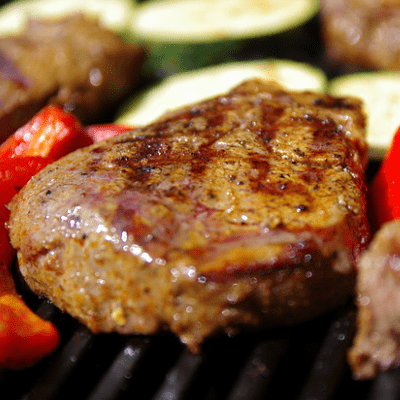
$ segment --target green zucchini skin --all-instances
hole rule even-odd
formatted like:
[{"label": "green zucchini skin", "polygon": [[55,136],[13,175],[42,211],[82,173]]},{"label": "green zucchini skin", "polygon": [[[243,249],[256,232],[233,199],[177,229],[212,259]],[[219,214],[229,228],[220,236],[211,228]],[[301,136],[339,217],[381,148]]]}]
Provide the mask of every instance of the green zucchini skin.
[{"label": "green zucchini skin", "polygon": [[[169,21],[166,16],[164,24],[168,24],[169,31],[153,30],[141,24],[142,15],[153,11],[158,12],[159,7],[168,9],[168,5],[175,7],[187,0],[165,0],[161,1],[148,1],[137,7],[131,27],[133,34],[141,44],[145,45],[148,50],[148,61],[145,70],[147,75],[162,78],[181,72],[200,68],[225,62],[254,58],[258,53],[265,57],[285,57],[279,53],[290,45],[294,48],[300,46],[306,46],[306,40],[302,41],[303,33],[302,27],[317,15],[319,8],[319,1],[313,0],[296,0],[291,3],[285,2],[286,7],[301,3],[296,15],[290,12],[282,13],[277,16],[278,22],[273,21],[256,27],[246,27],[240,30],[233,26],[234,22],[228,21],[222,28],[216,27],[210,30],[206,23],[204,27],[198,26],[198,30],[183,34],[179,33],[179,21]],[[205,7],[215,7],[217,11],[226,0],[202,1]],[[245,0],[238,0],[236,6],[245,10],[250,3]],[[188,18],[183,12],[179,19],[183,21]],[[176,26],[176,33],[170,31]]]},{"label": "green zucchini skin", "polygon": [[266,36],[284,32],[302,25],[316,15],[320,7],[320,2],[316,0],[234,0],[168,0],[156,1],[145,1],[137,7],[132,25],[132,29],[139,37],[150,41],[167,44],[174,43],[196,44],[201,42],[208,43],[230,40],[241,40],[247,38]]}]

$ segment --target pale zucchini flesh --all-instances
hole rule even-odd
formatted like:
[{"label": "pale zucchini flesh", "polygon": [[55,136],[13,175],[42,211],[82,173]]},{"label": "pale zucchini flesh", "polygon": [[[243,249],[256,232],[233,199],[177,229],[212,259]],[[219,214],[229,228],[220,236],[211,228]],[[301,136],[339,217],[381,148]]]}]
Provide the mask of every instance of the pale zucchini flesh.
[{"label": "pale zucchini flesh", "polygon": [[40,18],[46,19],[64,17],[71,13],[80,12],[98,18],[101,23],[108,28],[131,37],[130,30],[130,26],[137,3],[133,0],[64,0],[16,0],[4,6],[0,7],[0,36],[18,34],[23,28],[26,22],[29,17]]},{"label": "pale zucchini flesh", "polygon": [[[319,0],[161,0],[143,2],[137,7],[132,24],[132,32],[139,42],[148,48],[148,59],[145,70],[148,75],[162,78],[181,72],[241,59],[248,59],[253,57],[242,57],[246,52],[258,46],[267,57],[274,57],[274,50],[287,44],[281,37],[298,29],[318,13]],[[273,43],[259,43],[262,39],[268,42],[273,38]]]},{"label": "pale zucchini flesh", "polygon": [[303,63],[287,60],[266,59],[262,60],[229,63],[178,74],[165,79],[158,84],[127,104],[121,112],[117,122],[121,124],[134,125],[144,125],[154,120],[165,112],[195,102],[226,92],[244,80],[256,77],[273,80],[292,90],[310,90],[318,92],[325,92],[327,83],[327,79],[324,73],[319,69]]},{"label": "pale zucchini flesh", "polygon": [[377,71],[371,72],[355,73],[338,77],[332,80],[329,87],[329,92],[336,96],[354,96],[362,99],[364,103],[364,107],[367,117],[367,139],[370,149],[370,157],[377,160],[382,159],[386,153],[397,129],[400,125],[400,72]]},{"label": "pale zucchini flesh", "polygon": [[132,24],[132,29],[138,36],[150,41],[170,43],[195,43],[237,39],[267,35],[281,32],[302,24],[316,14],[319,8],[319,0],[189,0],[164,0],[162,1],[151,1],[139,6]]}]

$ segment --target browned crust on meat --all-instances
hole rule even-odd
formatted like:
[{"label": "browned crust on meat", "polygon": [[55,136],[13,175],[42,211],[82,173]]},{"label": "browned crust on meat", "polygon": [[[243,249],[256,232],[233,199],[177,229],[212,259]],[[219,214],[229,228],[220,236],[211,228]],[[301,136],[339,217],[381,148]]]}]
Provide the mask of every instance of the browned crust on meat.
[{"label": "browned crust on meat", "polygon": [[145,58],[145,47],[130,43],[120,35],[104,27],[96,20],[77,13],[73,15],[55,20],[43,20],[29,19],[24,31],[20,35],[0,37],[0,143],[26,122],[47,103],[58,104],[75,113],[84,124],[104,121],[104,115],[110,114],[113,110],[137,84],[141,77],[141,71]]},{"label": "browned crust on meat", "polygon": [[362,67],[372,69],[400,69],[400,3],[396,0],[321,0],[322,29],[326,51],[331,61],[354,67]]},{"label": "browned crust on meat", "polygon": [[47,168],[30,181],[11,204],[10,234],[13,245],[17,248],[21,271],[30,286],[82,321],[95,331],[152,333],[163,327],[171,329],[195,352],[204,338],[217,331],[234,329],[240,326],[291,324],[311,318],[344,303],[352,292],[354,275],[353,264],[370,237],[366,220],[364,170],[367,157],[367,147],[364,136],[364,118],[359,100],[340,99],[321,94],[289,92],[274,83],[251,79],[224,95],[170,113],[150,125],[74,153]]},{"label": "browned crust on meat", "polygon": [[384,224],[376,234],[369,248],[359,259],[356,289],[358,310],[357,321],[357,329],[353,345],[349,352],[349,361],[355,377],[361,379],[370,379],[376,377],[378,373],[400,366],[400,299],[399,295],[400,271],[400,221],[396,220]]}]

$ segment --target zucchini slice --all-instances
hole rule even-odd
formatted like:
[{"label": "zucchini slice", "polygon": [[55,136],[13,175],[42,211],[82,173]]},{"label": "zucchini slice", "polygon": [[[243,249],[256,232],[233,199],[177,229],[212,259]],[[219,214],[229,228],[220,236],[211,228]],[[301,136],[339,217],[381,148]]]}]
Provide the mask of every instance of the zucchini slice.
[{"label": "zucchini slice", "polygon": [[[261,39],[272,38],[279,40],[280,36],[288,34],[316,15],[319,9],[319,0],[167,0],[157,1],[153,0],[140,4],[135,13],[131,28],[135,37],[147,47],[149,55],[147,69],[150,75],[155,75],[162,78],[180,72],[240,59],[240,53],[258,46]],[[273,58],[273,51],[280,47],[281,43],[269,43],[262,47],[266,54],[270,54]],[[296,35],[292,35],[291,39],[300,37]]]},{"label": "zucchini slice", "polygon": [[244,80],[256,77],[275,80],[291,90],[311,90],[319,92],[325,92],[327,85],[327,79],[322,70],[304,63],[287,60],[266,59],[262,60],[249,61],[228,63],[173,75],[165,79],[129,102],[121,111],[116,123],[134,125],[143,125],[152,121],[167,111],[223,93],[227,91]]},{"label": "zucchini slice", "polygon": [[113,30],[126,35],[130,37],[130,25],[136,5],[135,0],[67,0],[18,0],[5,5],[0,8],[0,36],[14,34],[18,34],[23,28],[28,17],[43,18],[48,18],[61,17],[76,12],[81,12],[96,17],[105,26]]},{"label": "zucchini slice", "polygon": [[367,138],[370,148],[370,156],[372,159],[379,160],[383,158],[388,148],[397,129],[400,125],[400,72],[390,71],[375,71],[373,72],[353,73],[335,78],[330,83],[328,91],[335,96],[344,96],[348,95],[361,98],[364,102],[364,109],[367,115]]},{"label": "zucchini slice", "polygon": [[194,43],[238,39],[249,37],[262,36],[284,31],[302,24],[316,14],[319,8],[319,1],[311,0],[192,0],[164,0],[162,1],[151,1],[139,6],[133,22],[133,29],[138,36],[153,41],[168,43]]}]

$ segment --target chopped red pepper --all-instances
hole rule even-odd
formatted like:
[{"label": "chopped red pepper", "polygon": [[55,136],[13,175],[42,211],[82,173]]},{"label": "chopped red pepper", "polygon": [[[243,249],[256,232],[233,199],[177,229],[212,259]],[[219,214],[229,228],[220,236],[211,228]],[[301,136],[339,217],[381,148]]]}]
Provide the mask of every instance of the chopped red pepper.
[{"label": "chopped red pepper", "polygon": [[16,293],[13,279],[10,272],[10,266],[15,255],[15,251],[10,244],[6,228],[5,227],[5,221],[7,221],[9,216],[9,212],[7,208],[2,204],[0,204],[0,268],[0,299],[3,294],[8,293]]},{"label": "chopped red pepper", "polygon": [[31,365],[41,358],[54,351],[58,345],[60,338],[56,327],[50,322],[42,319],[32,312],[20,297],[15,294],[3,294],[0,298],[0,365],[9,368],[23,368]]},{"label": "chopped red pepper", "polygon": [[400,219],[400,177],[399,173],[400,169],[400,126],[395,134],[390,147],[377,173],[373,179],[369,187],[368,197],[370,210],[370,217],[374,229],[378,229],[385,222],[395,219]]},{"label": "chopped red pepper", "polygon": [[49,157],[46,158],[33,156],[22,156],[17,158],[0,159],[0,203],[5,204],[9,203],[11,199],[28,181],[31,177],[53,161],[53,159]]},{"label": "chopped red pepper", "polygon": [[15,252],[10,243],[5,225],[9,217],[9,211],[7,205],[15,194],[25,185],[30,178],[50,163],[74,150],[133,129],[129,127],[112,124],[92,125],[84,129],[76,118],[55,105],[45,107],[24,126],[0,146],[0,366],[8,368],[20,368],[29,366],[41,358],[54,351],[60,340],[59,334],[55,326],[50,322],[43,320],[32,312],[19,296],[16,290],[10,269]]},{"label": "chopped red pepper", "polygon": [[116,124],[110,123],[105,124],[91,125],[86,127],[85,129],[88,134],[94,142],[96,142],[110,138],[133,129],[133,127],[129,126],[124,126]]},{"label": "chopped red pepper", "polygon": [[45,107],[38,113],[25,125],[20,128],[8,139],[1,145],[0,152],[0,159],[21,156],[32,156],[49,157],[55,160],[78,148],[86,146],[93,142],[75,116],[66,112],[60,107],[56,105],[50,105]]},{"label": "chopped red pepper", "polygon": [[44,320],[37,316],[24,302],[17,293],[13,279],[10,270],[11,263],[15,255],[15,251],[10,244],[4,223],[8,218],[9,213],[4,204],[0,204],[0,243],[0,366],[7,368],[21,368],[30,366],[44,356],[49,354],[55,350],[59,343],[60,337],[56,327],[50,322]]},{"label": "chopped red pepper", "polygon": [[16,290],[10,269],[15,252],[10,243],[5,225],[9,217],[9,211],[7,205],[15,194],[26,184],[29,179],[48,164],[78,148],[91,144],[92,140],[75,117],[57,106],[51,105],[44,108],[5,142],[0,147],[0,366],[8,368],[20,368],[28,366],[56,349],[60,338],[56,327],[50,322],[43,320],[32,312],[19,296]]}]

